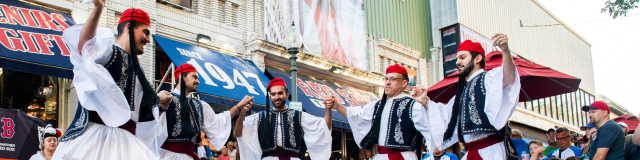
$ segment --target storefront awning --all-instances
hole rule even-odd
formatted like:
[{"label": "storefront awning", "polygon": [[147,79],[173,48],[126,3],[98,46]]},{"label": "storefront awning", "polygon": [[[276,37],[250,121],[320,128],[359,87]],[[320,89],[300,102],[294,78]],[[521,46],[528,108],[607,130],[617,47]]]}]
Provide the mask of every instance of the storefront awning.
[{"label": "storefront awning", "polygon": [[0,68],[5,68],[29,73],[66,78],[73,78],[72,65],[69,58],[70,53],[69,49],[62,38],[62,31],[75,23],[70,15],[39,7],[19,1],[2,1],[0,4],[0,34]]},{"label": "storefront awning", "polygon": [[[302,102],[303,109],[310,114],[320,116],[324,116],[324,109],[323,98],[327,95],[332,95],[336,96],[338,102],[346,107],[361,107],[373,101],[379,100],[375,94],[370,92],[360,90],[325,81],[302,75],[298,75],[297,84],[298,89],[297,93],[299,102]],[[266,70],[273,78],[280,77],[284,79],[288,85],[291,84],[290,72],[267,66]],[[335,127],[346,129],[350,129],[346,118],[334,110],[332,114],[333,123],[331,124]]]},{"label": "storefront awning", "polygon": [[266,98],[266,87],[269,80],[252,61],[246,60],[240,58],[199,47],[168,39],[160,36],[153,35],[154,39],[166,53],[176,66],[188,63],[194,66],[198,72],[200,83],[198,87],[198,91],[200,95],[201,100],[222,105],[232,106],[247,95],[254,96],[254,106],[251,110],[264,110],[264,108],[259,106],[265,106]]}]

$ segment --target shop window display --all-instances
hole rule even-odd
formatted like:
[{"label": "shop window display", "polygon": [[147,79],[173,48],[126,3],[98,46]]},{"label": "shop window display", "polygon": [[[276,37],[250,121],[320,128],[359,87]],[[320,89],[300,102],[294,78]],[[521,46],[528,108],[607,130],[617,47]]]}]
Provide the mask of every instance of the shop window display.
[{"label": "shop window display", "polygon": [[53,77],[40,75],[5,69],[4,68],[0,74],[0,108],[17,109],[22,111],[31,116],[47,120],[51,120],[55,121],[58,117],[58,77]]}]

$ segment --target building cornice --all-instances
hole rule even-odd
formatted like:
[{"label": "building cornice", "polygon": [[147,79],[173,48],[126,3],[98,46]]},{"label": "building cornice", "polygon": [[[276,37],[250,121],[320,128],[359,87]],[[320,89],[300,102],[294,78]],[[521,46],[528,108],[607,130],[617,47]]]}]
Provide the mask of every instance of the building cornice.
[{"label": "building cornice", "polygon": [[[343,72],[341,75],[349,77],[357,80],[375,84],[380,86],[384,86],[383,75],[367,72],[359,69],[343,65],[337,62],[329,60],[302,52],[297,54],[298,57],[297,62],[318,68],[324,70],[329,70],[331,67],[336,66],[343,68]],[[290,55],[284,46],[279,45],[260,39],[256,39],[249,42],[245,44],[248,53],[257,52],[255,51],[263,52],[268,54],[273,55],[286,59],[290,58]]]}]

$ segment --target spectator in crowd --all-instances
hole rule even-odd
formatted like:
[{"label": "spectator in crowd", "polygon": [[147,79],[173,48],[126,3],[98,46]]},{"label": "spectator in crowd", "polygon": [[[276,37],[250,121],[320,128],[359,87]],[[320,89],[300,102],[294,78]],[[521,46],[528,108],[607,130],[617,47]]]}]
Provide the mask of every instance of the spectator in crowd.
[{"label": "spectator in crowd", "polygon": [[573,157],[569,157],[564,160],[581,160],[580,157],[572,156]]},{"label": "spectator in crowd", "polygon": [[633,143],[633,138],[634,134],[630,134],[632,135],[627,135],[625,138],[625,160],[640,160],[640,150],[639,152],[637,148]]},{"label": "spectator in crowd", "polygon": [[591,145],[589,153],[591,160],[602,160],[606,159],[613,160],[619,160],[624,158],[624,134],[621,127],[612,120],[610,120],[610,110],[609,106],[605,103],[601,101],[596,101],[590,105],[582,107],[582,111],[588,112],[590,123],[595,124],[598,129],[595,137]]},{"label": "spectator in crowd", "polygon": [[445,150],[447,151],[445,152],[451,153],[455,155],[460,159],[464,156],[463,153],[464,153],[463,151],[464,147],[462,143],[460,142],[458,142],[454,144]]},{"label": "spectator in crowd", "polygon": [[529,154],[528,146],[526,142],[522,139],[522,133],[517,129],[512,129],[510,135],[513,143],[516,149],[516,150],[520,157],[520,159],[523,159],[522,154]]},{"label": "spectator in crowd", "polygon": [[220,150],[220,157],[219,155],[218,160],[230,160],[228,154],[227,149],[224,145]]},{"label": "spectator in crowd", "polygon": [[625,137],[626,135],[627,137],[629,129],[627,124],[624,122],[618,122],[618,124],[622,129]]},{"label": "spectator in crowd", "polygon": [[548,156],[550,158],[555,158],[566,159],[569,157],[576,156],[580,156],[582,150],[578,147],[571,145],[571,135],[569,130],[565,127],[560,127],[555,130],[556,137],[557,143],[558,141],[559,148],[551,152]]},{"label": "spectator in crowd", "polygon": [[582,139],[582,141],[588,143],[582,148],[582,152],[580,157],[584,159],[589,159],[589,155],[588,155],[590,147],[596,132],[597,132],[597,128],[594,127],[596,126],[590,123],[586,125],[579,128],[583,131],[585,131],[585,135]]},{"label": "spectator in crowd", "polygon": [[40,150],[37,153],[30,157],[30,160],[48,160],[52,159],[52,157],[58,145],[58,139],[59,135],[61,135],[60,131],[53,128],[51,124],[48,124],[45,128],[38,131],[39,140],[40,144],[39,146]]},{"label": "spectator in crowd", "polygon": [[[635,144],[638,151],[640,151],[640,134],[634,134],[632,140],[634,144]],[[638,128],[637,126],[636,131],[640,131],[640,125],[638,125]]]},{"label": "spectator in crowd", "polygon": [[364,158],[361,160],[373,160],[372,156],[373,158],[371,151],[366,149],[364,149]]},{"label": "spectator in crowd", "polygon": [[227,143],[227,155],[228,155],[230,160],[237,160],[238,152],[237,146],[237,142],[236,142],[232,140]]},{"label": "spectator in crowd", "polygon": [[534,141],[529,142],[528,147],[531,154],[529,159],[532,160],[548,160],[548,158],[543,154],[545,150],[546,150],[544,146],[541,141],[536,140],[532,140]]},{"label": "spectator in crowd", "polygon": [[558,143],[556,140],[555,133],[555,128],[550,128],[546,133],[546,138],[549,145],[545,148],[544,156],[548,155],[554,150],[559,148]]},{"label": "spectator in crowd", "polygon": [[422,160],[459,160],[459,158],[454,154],[447,152],[444,150],[441,151],[436,147],[434,151],[433,155],[426,154],[423,158]]}]

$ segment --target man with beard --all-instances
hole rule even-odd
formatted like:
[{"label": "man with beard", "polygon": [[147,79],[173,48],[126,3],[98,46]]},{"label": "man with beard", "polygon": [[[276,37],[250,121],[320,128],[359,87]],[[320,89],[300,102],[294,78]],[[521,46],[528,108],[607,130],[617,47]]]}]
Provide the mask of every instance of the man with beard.
[{"label": "man with beard", "polygon": [[[313,116],[305,112],[289,109],[286,105],[286,100],[290,95],[284,80],[278,77],[273,79],[267,86],[267,110],[245,117],[245,113],[249,108],[243,108],[236,123],[234,131],[234,136],[238,138],[239,155],[242,159],[263,160],[299,160],[299,153],[306,151],[300,150],[303,139],[308,149],[310,158],[316,160],[327,160],[331,154],[331,146],[332,142],[331,131],[331,108],[326,107],[324,118]],[[270,102],[275,106],[272,110],[270,107]]]},{"label": "man with beard", "polygon": [[253,102],[253,97],[245,96],[238,104],[234,106],[228,111],[216,114],[208,103],[197,99],[191,98],[189,94],[197,91],[199,83],[197,70],[191,64],[184,64],[176,68],[174,73],[179,85],[171,92],[173,99],[166,111],[167,130],[168,136],[166,141],[162,146],[160,152],[161,159],[166,160],[196,160],[200,159],[195,152],[194,145],[200,143],[202,139],[200,135],[203,131],[212,145],[216,148],[222,148],[229,136],[231,131],[232,123],[231,119],[240,111],[240,107],[245,107],[250,108]]},{"label": "man with beard", "polygon": [[549,128],[546,133],[546,137],[548,144],[547,148],[546,146],[545,149],[544,156],[548,156],[551,152],[559,148],[559,145],[556,139],[555,128]]},{"label": "man with beard", "polygon": [[[426,109],[422,105],[412,98],[403,93],[408,84],[408,74],[405,68],[397,64],[386,68],[385,87],[384,94],[381,100],[370,103],[362,107],[346,107],[338,103],[332,98],[325,100],[326,106],[331,106],[348,119],[349,124],[353,132],[353,136],[359,147],[370,150],[376,145],[378,153],[373,159],[376,160],[382,160],[386,159],[393,160],[418,160],[418,157],[414,151],[416,149],[421,152],[421,148],[416,148],[416,141],[418,146],[422,146],[420,133],[427,135],[429,129]],[[427,139],[431,138],[428,135]]]},{"label": "man with beard", "polygon": [[623,131],[621,127],[614,121],[610,119],[610,110],[609,106],[605,103],[601,101],[596,101],[590,105],[584,106],[582,108],[583,111],[588,112],[590,123],[595,125],[597,129],[598,129],[589,149],[589,157],[593,160],[602,160],[606,159],[611,160],[618,160],[624,158],[624,143],[625,139]]},{"label": "man with beard", "polygon": [[64,31],[63,36],[71,51],[70,60],[73,65],[74,78],[73,83],[78,94],[79,105],[75,117],[66,133],[61,139],[52,159],[134,159],[138,160],[157,159],[160,146],[166,137],[166,132],[161,124],[164,120],[162,112],[158,108],[158,104],[165,110],[171,101],[171,95],[167,92],[156,93],[147,79],[138,60],[138,55],[142,54],[145,45],[150,42],[150,17],[146,12],[140,9],[131,8],[124,11],[118,23],[118,37],[116,38],[109,28],[97,28],[106,0],[94,0],[93,3],[95,7],[85,24],[74,25]]},{"label": "man with beard", "polygon": [[415,99],[429,108],[428,115],[431,128],[431,143],[428,147],[447,148],[459,141],[465,144],[469,151],[462,159],[478,160],[482,159],[489,160],[520,159],[511,141],[506,125],[518,102],[518,97],[520,89],[520,80],[507,43],[508,39],[505,34],[497,34],[491,38],[495,46],[499,46],[502,51],[503,62],[501,67],[494,68],[490,71],[485,71],[485,51],[479,43],[468,40],[461,43],[457,53],[457,61],[459,76],[456,95],[447,104],[437,103],[428,100],[426,96],[426,88],[418,87],[415,94],[421,96]]}]

